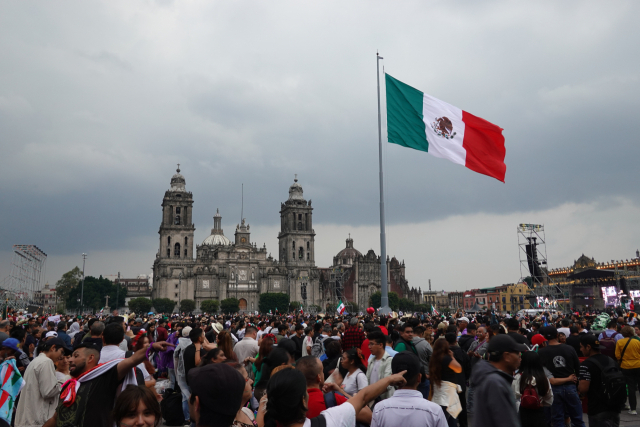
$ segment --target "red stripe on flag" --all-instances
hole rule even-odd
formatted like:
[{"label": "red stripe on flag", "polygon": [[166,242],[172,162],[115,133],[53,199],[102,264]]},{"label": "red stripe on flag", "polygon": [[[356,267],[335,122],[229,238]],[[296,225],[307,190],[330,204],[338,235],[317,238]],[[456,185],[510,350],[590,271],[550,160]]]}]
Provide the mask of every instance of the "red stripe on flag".
[{"label": "red stripe on flag", "polygon": [[473,171],[493,177],[504,183],[506,168],[504,161],[506,151],[504,144],[505,140],[502,134],[502,128],[465,111],[462,111],[462,119],[465,124],[465,131],[463,143],[463,147],[466,151],[466,161],[465,166]]},{"label": "red stripe on flag", "polygon": [[7,391],[3,390],[0,398],[0,407],[2,407],[6,402],[10,395]]}]

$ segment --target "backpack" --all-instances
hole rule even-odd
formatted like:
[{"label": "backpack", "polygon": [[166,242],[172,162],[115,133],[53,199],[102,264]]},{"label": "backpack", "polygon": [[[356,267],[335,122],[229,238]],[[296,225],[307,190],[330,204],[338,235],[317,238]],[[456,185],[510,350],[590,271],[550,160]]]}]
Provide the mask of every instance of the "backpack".
[{"label": "backpack", "polygon": [[185,422],[182,406],[182,394],[171,389],[167,389],[163,394],[163,399],[160,403],[162,417],[163,417],[167,426],[183,426]]},{"label": "backpack", "polygon": [[541,400],[535,386],[531,385],[532,384],[527,384],[524,389],[521,396],[520,407],[527,409],[539,409],[542,407]]},{"label": "backpack", "polygon": [[601,349],[601,353],[614,359],[615,359],[615,354],[616,342],[615,337],[618,333],[612,330],[613,334],[611,336],[607,336],[606,330],[602,332],[602,339],[599,340],[601,346],[605,347]]},{"label": "backpack", "polygon": [[324,340],[328,339],[321,336],[319,336],[314,343],[311,348],[311,356],[317,357],[319,358],[323,355],[325,354],[324,344]]},{"label": "backpack", "polygon": [[603,366],[598,361],[593,358],[589,359],[601,370],[601,382],[604,392],[604,402],[608,411],[619,411],[624,407],[627,397],[627,387],[626,380],[621,370],[613,360],[609,360],[607,366]]}]

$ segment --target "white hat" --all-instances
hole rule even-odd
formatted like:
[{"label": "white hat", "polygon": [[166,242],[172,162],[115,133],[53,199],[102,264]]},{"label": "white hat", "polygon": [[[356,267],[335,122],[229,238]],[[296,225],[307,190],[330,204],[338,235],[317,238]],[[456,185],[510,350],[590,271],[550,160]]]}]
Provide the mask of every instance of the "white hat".
[{"label": "white hat", "polygon": [[59,337],[58,336],[57,332],[53,331],[49,331],[48,333],[47,331],[45,338],[55,337]]},{"label": "white hat", "polygon": [[459,319],[457,319],[461,322],[463,322],[470,323],[468,318],[466,317],[462,317]]},{"label": "white hat", "polygon": [[189,333],[191,332],[192,328],[189,326],[187,326],[182,329],[182,337],[189,337]]},{"label": "white hat", "polygon": [[222,324],[215,322],[217,323],[212,323],[212,327],[216,334],[219,334],[224,328]]}]

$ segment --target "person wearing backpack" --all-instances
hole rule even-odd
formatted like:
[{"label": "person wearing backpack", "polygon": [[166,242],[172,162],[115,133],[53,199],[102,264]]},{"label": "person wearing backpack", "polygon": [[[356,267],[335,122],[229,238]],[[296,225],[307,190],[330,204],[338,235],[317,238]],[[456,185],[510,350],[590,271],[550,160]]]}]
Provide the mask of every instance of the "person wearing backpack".
[{"label": "person wearing backpack", "polygon": [[587,334],[581,338],[581,352],[587,359],[580,365],[578,389],[581,395],[588,397],[588,421],[590,427],[618,427],[620,422],[620,413],[626,399],[626,385],[622,373],[613,360],[609,357],[601,353],[602,345],[595,335]]},{"label": "person wearing backpack", "polygon": [[631,326],[623,326],[622,331],[623,339],[618,340],[616,344],[615,356],[628,385],[629,403],[630,409],[628,414],[637,415],[637,411],[636,390],[640,381],[640,339],[635,334],[635,329]]},{"label": "person wearing backpack", "polygon": [[549,381],[545,373],[539,355],[535,352],[530,351],[522,353],[521,362],[518,374],[515,375],[512,385],[516,398],[516,404],[519,410],[519,414],[522,427],[531,427],[545,425],[545,417],[543,407],[549,407],[553,402],[553,392]]},{"label": "person wearing backpack", "polygon": [[603,347],[600,353],[615,359],[615,351],[617,342],[623,338],[621,334],[617,332],[617,319],[611,319],[607,325],[607,329],[602,332],[598,337],[601,346]]},{"label": "person wearing backpack", "polygon": [[569,416],[574,427],[586,427],[582,418],[582,405],[576,387],[577,376],[579,372],[580,362],[574,347],[558,342],[558,333],[555,326],[547,326],[540,329],[541,334],[547,341],[547,345],[538,350],[543,366],[550,372],[553,378],[551,382],[554,397],[551,409],[551,427],[565,427],[565,414]]}]

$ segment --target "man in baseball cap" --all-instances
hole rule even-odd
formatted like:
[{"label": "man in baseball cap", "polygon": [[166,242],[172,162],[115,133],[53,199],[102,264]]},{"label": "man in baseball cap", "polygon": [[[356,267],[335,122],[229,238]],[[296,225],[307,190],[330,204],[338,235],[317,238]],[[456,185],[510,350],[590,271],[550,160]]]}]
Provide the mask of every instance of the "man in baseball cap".
[{"label": "man in baseball cap", "polygon": [[239,372],[228,364],[216,363],[193,369],[189,372],[188,381],[191,392],[189,403],[192,419],[198,427],[227,427],[232,424],[239,409],[240,409],[245,388],[245,380]]},{"label": "man in baseball cap", "polygon": [[[520,425],[520,420],[513,396],[511,385],[513,380],[513,374],[520,365],[521,352],[528,351],[528,346],[518,343],[506,334],[500,334],[491,338],[488,344],[487,353],[490,361],[481,360],[474,365],[470,381],[471,386],[474,390],[474,427],[510,427]],[[497,412],[495,408],[501,408]]]}]

